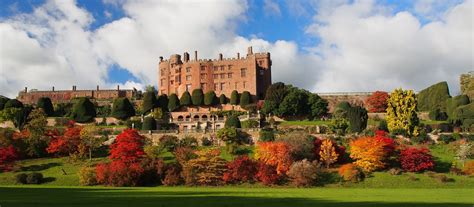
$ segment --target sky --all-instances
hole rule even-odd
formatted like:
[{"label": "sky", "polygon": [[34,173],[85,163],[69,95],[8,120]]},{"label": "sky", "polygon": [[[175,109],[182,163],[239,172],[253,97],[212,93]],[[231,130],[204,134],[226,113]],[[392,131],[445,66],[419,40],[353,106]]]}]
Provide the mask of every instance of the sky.
[{"label": "sky", "polygon": [[48,90],[53,86],[57,89],[71,89],[74,84],[80,89],[94,89],[98,84],[102,88],[130,88],[144,89],[148,84],[157,87],[157,68],[160,55],[167,59],[171,54],[198,51],[200,58],[216,59],[220,52],[226,57],[235,57],[237,52],[245,55],[247,47],[253,46],[254,52],[270,52],[272,60],[272,79],[297,86],[313,92],[367,92],[379,90],[388,91],[401,87],[418,91],[440,81],[448,81],[452,95],[459,95],[459,75],[474,70],[474,0],[249,0],[66,0],[0,0],[0,94],[13,98],[25,87],[29,89]]}]

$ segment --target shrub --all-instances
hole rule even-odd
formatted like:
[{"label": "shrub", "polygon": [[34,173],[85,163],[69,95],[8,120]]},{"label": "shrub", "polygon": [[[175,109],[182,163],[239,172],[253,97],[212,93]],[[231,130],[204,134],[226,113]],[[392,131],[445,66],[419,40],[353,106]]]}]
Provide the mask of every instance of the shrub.
[{"label": "shrub", "polygon": [[259,122],[256,120],[250,119],[248,120],[242,121],[241,123],[241,127],[244,128],[258,128],[259,126]]},{"label": "shrub", "polygon": [[416,136],[418,133],[418,127],[419,121],[416,112],[417,102],[413,90],[402,90],[401,88],[393,91],[390,96],[388,100],[388,105],[387,110],[386,117],[388,128],[391,132],[397,129],[404,129],[408,135],[412,135]]},{"label": "shrub", "polygon": [[288,170],[293,161],[290,153],[291,153],[289,144],[280,141],[278,142],[259,142],[256,147],[255,158],[263,163],[267,165],[275,166],[277,174],[285,174]]},{"label": "shrub", "polygon": [[93,120],[96,116],[96,110],[94,104],[88,99],[90,98],[82,97],[77,99],[73,106],[71,113],[70,118],[77,122],[82,123],[89,122]]},{"label": "shrub", "polygon": [[34,172],[29,174],[28,174],[26,178],[26,183],[29,184],[41,184],[43,181],[43,174],[41,173]]},{"label": "shrub", "polygon": [[149,116],[147,117],[145,117],[142,125],[142,130],[156,130],[157,126],[156,121],[153,117]]},{"label": "shrub", "polygon": [[429,112],[429,116],[430,120],[434,120],[441,121],[447,120],[448,117],[447,116],[446,112],[443,112],[439,109],[434,109]]},{"label": "shrub", "polygon": [[173,153],[177,162],[182,165],[183,165],[188,161],[197,157],[197,155],[193,149],[188,147],[179,147],[175,149]]},{"label": "shrub", "polygon": [[96,179],[99,184],[114,186],[136,186],[139,184],[140,178],[144,170],[139,163],[127,163],[120,160],[116,160],[109,164],[100,164],[96,166]]},{"label": "shrub", "polygon": [[292,160],[301,160],[306,158],[311,159],[313,158],[313,143],[315,138],[309,134],[305,132],[297,131],[292,131],[294,132],[290,132],[283,134],[276,138],[276,141],[286,143],[290,148],[290,154],[292,158]]},{"label": "shrub", "polygon": [[[185,91],[182,95],[179,100],[180,101],[180,105],[185,106],[190,106],[192,103],[191,96],[189,92],[187,91]],[[171,99],[170,100],[171,102]]]},{"label": "shrub", "polygon": [[47,152],[51,154],[62,155],[67,155],[72,154],[78,152],[81,141],[80,132],[81,134],[82,127],[71,125],[69,125],[66,129],[63,135],[54,134],[52,130],[50,135],[52,138],[47,148],[46,149]]},{"label": "shrub", "polygon": [[157,106],[157,99],[155,93],[155,91],[148,91],[143,94],[142,105],[141,110],[143,114],[147,114],[149,112]]},{"label": "shrub", "polygon": [[145,154],[143,150],[144,140],[145,138],[139,134],[136,130],[132,129],[124,129],[116,138],[113,144],[110,145],[110,154],[109,159],[116,161],[120,161],[126,163],[135,163],[139,161]]},{"label": "shrub", "polygon": [[264,142],[274,141],[275,140],[274,131],[271,129],[262,129],[259,133],[259,141]]},{"label": "shrub", "polygon": [[23,103],[16,99],[11,99],[7,101],[6,102],[4,105],[4,109],[11,108],[22,108],[24,107]]},{"label": "shrub", "polygon": [[359,182],[363,180],[364,179],[364,175],[361,169],[357,167],[358,166],[351,163],[340,166],[338,173],[343,179],[345,181],[355,182]]},{"label": "shrub", "polygon": [[202,89],[194,89],[192,92],[192,96],[191,101],[192,99],[192,104],[195,106],[199,106],[203,105],[204,99],[204,97]]},{"label": "shrub", "polygon": [[338,158],[338,153],[337,155],[335,147],[332,141],[328,139],[324,139],[326,140],[323,140],[321,145],[320,148],[320,153],[319,151],[320,159],[321,161],[326,164],[326,168],[329,168],[330,164],[334,163],[336,162]]},{"label": "shrub", "polygon": [[223,184],[223,174],[225,173],[227,164],[225,160],[219,157],[221,151],[217,150],[210,150],[206,151],[198,151],[198,157],[190,160],[183,165],[182,175],[187,186],[188,185],[209,185],[214,186]]},{"label": "shrub", "polygon": [[282,180],[283,176],[283,175],[278,173],[276,168],[275,166],[266,164],[262,162],[259,162],[258,164],[257,173],[255,176],[255,178],[263,184],[266,185],[275,185],[279,183]]},{"label": "shrub", "polygon": [[184,147],[196,148],[198,145],[198,141],[195,137],[191,136],[185,136],[183,139],[179,140],[179,146]]},{"label": "shrub", "polygon": [[232,127],[237,128],[241,128],[241,123],[238,117],[236,116],[231,116],[233,115],[229,116],[228,116],[225,122],[225,127],[228,128]]},{"label": "shrub", "polygon": [[238,105],[239,103],[239,93],[235,90],[233,90],[231,94],[230,103],[230,104],[234,105]]},{"label": "shrub", "polygon": [[174,150],[179,144],[178,138],[176,136],[168,135],[163,135],[163,136],[159,138],[159,145],[164,148],[168,150],[170,152],[174,151]]},{"label": "shrub", "polygon": [[469,98],[467,95],[459,95],[454,97],[446,99],[446,112],[449,118],[452,119],[453,119],[454,111],[460,106],[466,105],[470,103]]},{"label": "shrub", "polygon": [[301,186],[306,187],[312,186],[317,180],[318,177],[319,165],[316,161],[311,162],[305,159],[304,160],[295,162],[292,164],[287,174],[290,179],[291,183],[296,186],[301,187]]},{"label": "shrub", "polygon": [[19,160],[19,155],[17,151],[13,146],[14,145],[10,145],[7,147],[1,147],[1,144],[0,147],[0,172],[7,171],[11,169],[14,163],[18,158]]},{"label": "shrub", "polygon": [[93,167],[85,166],[81,168],[78,173],[79,177],[79,181],[80,185],[87,186],[97,185],[96,174],[96,169]]},{"label": "shrub", "polygon": [[439,142],[443,142],[443,143],[447,144],[451,142],[456,141],[452,135],[448,134],[441,134],[438,139]]},{"label": "shrub", "polygon": [[0,111],[3,110],[6,103],[7,101],[8,103],[9,98],[8,98],[1,96],[0,97]]},{"label": "shrub", "polygon": [[210,139],[206,137],[204,137],[203,139],[202,137],[201,144],[203,146],[211,146],[213,143],[214,142]]},{"label": "shrub", "polygon": [[366,102],[369,107],[369,112],[376,113],[378,113],[385,112],[385,111],[387,107],[387,100],[389,96],[387,92],[381,91],[377,91],[373,93],[372,94],[371,96],[367,98]]},{"label": "shrub", "polygon": [[224,95],[226,94],[221,94],[219,97],[219,103],[222,104],[227,104],[228,100],[228,98]]},{"label": "shrub", "polygon": [[332,119],[329,125],[329,129],[334,133],[338,135],[345,135],[346,132],[349,126],[349,124],[347,120],[343,118],[336,118]]},{"label": "shrub", "polygon": [[168,105],[167,104],[168,109],[170,112],[174,111],[179,108],[180,104],[180,100],[178,99],[177,95],[173,93],[169,96]]},{"label": "shrub", "polygon": [[164,150],[165,149],[160,146],[156,145],[148,145],[144,146],[144,152],[148,158],[153,159],[158,159],[161,154],[162,154]]},{"label": "shrub", "polygon": [[21,184],[27,184],[26,178],[27,180],[27,174],[25,173],[20,173],[15,176],[16,182],[16,183]]},{"label": "shrub", "polygon": [[463,169],[463,173],[467,174],[465,175],[470,175],[470,176],[474,175],[474,160],[473,160],[466,162],[464,165]]},{"label": "shrub", "polygon": [[402,169],[403,169],[410,172],[421,172],[426,170],[430,170],[434,168],[434,162],[432,156],[427,148],[422,148],[418,149],[418,148],[417,148],[412,147],[401,150],[400,155],[400,161]]},{"label": "shrub", "polygon": [[450,98],[448,85],[446,81],[444,81],[435,84],[427,88],[422,90],[417,94],[418,104],[418,110],[423,111],[429,111],[437,109],[442,109],[444,110],[446,106],[446,99]]},{"label": "shrub", "polygon": [[169,163],[171,164],[167,164],[165,172],[165,176],[162,182],[163,185],[168,186],[173,186],[180,185],[183,181],[181,177],[181,168],[179,164],[173,163]]},{"label": "shrub", "polygon": [[367,127],[367,123],[368,119],[367,110],[364,108],[359,106],[355,106],[350,108],[347,112],[347,119],[349,122],[349,128],[351,132],[362,132]]},{"label": "shrub", "polygon": [[210,106],[218,104],[217,103],[217,99],[216,95],[214,91],[209,91],[205,93],[204,98],[204,103],[206,106]]},{"label": "shrub", "polygon": [[240,106],[243,107],[244,107],[251,103],[251,96],[249,92],[247,91],[243,91],[240,97]]},{"label": "shrub", "polygon": [[[321,139],[316,138],[315,140],[314,138],[312,152],[314,156],[315,160],[321,160],[320,151],[321,153],[321,146],[323,142]],[[341,145],[337,145],[333,140],[330,140],[335,148],[335,151],[337,155],[337,162],[343,162],[346,154],[345,149],[345,147]]]},{"label": "shrub", "polygon": [[132,104],[128,99],[129,98],[116,98],[113,103],[111,112],[112,116],[118,119],[123,120],[127,119],[130,117],[135,115],[135,110]]},{"label": "shrub", "polygon": [[52,104],[51,99],[48,97],[42,97],[38,99],[37,104],[37,108],[41,108],[45,112],[47,116],[53,116],[54,114],[54,108]]},{"label": "shrub", "polygon": [[362,169],[366,172],[371,172],[376,170],[385,167],[385,163],[384,162],[388,155],[387,150],[386,152],[385,148],[388,144],[382,140],[375,137],[361,137],[357,139],[350,142],[350,157],[355,160],[354,164]]},{"label": "shrub", "polygon": [[224,182],[229,183],[241,183],[250,182],[254,181],[255,175],[257,173],[257,169],[258,163],[252,160],[246,155],[243,156],[240,156],[236,158],[231,162],[230,161],[227,165],[227,172],[224,173],[223,178]]}]

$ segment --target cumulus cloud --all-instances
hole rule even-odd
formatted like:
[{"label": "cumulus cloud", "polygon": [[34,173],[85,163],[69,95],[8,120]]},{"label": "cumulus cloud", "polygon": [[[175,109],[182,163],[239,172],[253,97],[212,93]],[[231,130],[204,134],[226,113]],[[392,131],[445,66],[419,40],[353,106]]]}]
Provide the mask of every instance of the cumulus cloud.
[{"label": "cumulus cloud", "polygon": [[270,16],[277,16],[277,17],[281,16],[281,12],[280,7],[278,3],[272,0],[264,0],[263,9],[265,15]]},{"label": "cumulus cloud", "polygon": [[316,15],[314,24],[307,28],[307,32],[321,39],[321,43],[313,48],[312,52],[321,56],[322,60],[321,77],[312,90],[321,91],[372,91],[377,89],[388,90],[398,87],[420,90],[438,81],[448,80],[453,95],[459,92],[458,75],[473,69],[473,34],[472,1],[466,1],[448,10],[439,21],[433,21],[423,25],[413,14],[404,11],[393,14],[386,14],[384,8],[371,1],[357,1],[351,4],[344,4],[337,6],[323,14]]}]

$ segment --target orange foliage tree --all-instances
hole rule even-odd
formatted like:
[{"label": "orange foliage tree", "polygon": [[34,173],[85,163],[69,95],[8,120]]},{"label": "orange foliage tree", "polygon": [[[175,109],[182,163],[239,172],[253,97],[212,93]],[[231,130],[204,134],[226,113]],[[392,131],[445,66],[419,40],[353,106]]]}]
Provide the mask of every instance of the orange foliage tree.
[{"label": "orange foliage tree", "polygon": [[329,168],[330,164],[334,163],[336,162],[338,158],[338,154],[337,154],[334,146],[332,141],[328,139],[324,139],[321,145],[320,153],[319,151],[321,161],[325,163],[326,164],[326,168]]},{"label": "orange foliage tree", "polygon": [[285,174],[289,169],[293,161],[291,157],[290,146],[285,142],[258,142],[256,148],[255,158],[264,163],[268,165],[275,166],[278,174]]},{"label": "orange foliage tree", "polygon": [[361,168],[366,172],[371,172],[382,168],[386,166],[384,162],[388,155],[386,148],[386,143],[381,139],[374,137],[361,137],[357,139],[350,142],[350,157],[355,160],[354,164]]}]

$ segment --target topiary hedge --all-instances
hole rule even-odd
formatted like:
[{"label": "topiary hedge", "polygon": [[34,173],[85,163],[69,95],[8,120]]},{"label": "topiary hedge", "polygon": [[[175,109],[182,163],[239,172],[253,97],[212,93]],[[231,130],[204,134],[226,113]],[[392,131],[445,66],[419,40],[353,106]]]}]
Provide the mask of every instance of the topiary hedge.
[{"label": "topiary hedge", "polygon": [[38,99],[37,104],[37,108],[39,108],[43,109],[43,110],[47,116],[53,116],[54,114],[54,108],[50,98],[48,97],[42,97]]},{"label": "topiary hedge", "polygon": [[142,130],[156,130],[157,126],[156,128],[156,121],[153,117],[149,116],[151,117],[145,117],[142,125]]},{"label": "topiary hedge", "polygon": [[182,95],[180,99],[180,104],[183,106],[190,106],[192,104],[191,97],[190,93],[187,91],[185,91]]},{"label": "topiary hedge", "polygon": [[346,117],[349,122],[349,127],[350,131],[355,132],[361,132],[366,129],[367,125],[368,117],[367,111],[365,108],[358,106],[354,106],[356,107],[350,107],[347,112],[347,117]]},{"label": "topiary hedge", "polygon": [[208,91],[204,96],[204,105],[209,106],[216,105],[217,103],[217,99],[216,95],[214,91]]},{"label": "topiary hedge", "polygon": [[141,109],[143,114],[147,114],[149,112],[157,106],[157,101],[156,96],[154,91],[147,91],[149,92],[145,92],[143,96],[142,109]]},{"label": "topiary hedge", "polygon": [[446,108],[446,100],[450,97],[448,85],[446,81],[444,81],[435,84],[427,88],[422,90],[417,94],[417,98],[418,104],[417,106],[419,111],[429,111],[437,109],[441,109],[443,112]]},{"label": "topiary hedge", "polygon": [[236,116],[234,116],[230,115],[232,116],[228,116],[226,121],[225,122],[225,127],[228,128],[232,127],[237,128],[241,128],[241,123],[238,117]]},{"label": "topiary hedge", "polygon": [[459,95],[454,97],[453,97],[446,100],[446,112],[449,118],[451,119],[453,118],[453,114],[457,107],[458,108],[460,106],[466,105],[470,103],[470,101],[467,95]]},{"label": "topiary hedge", "polygon": [[121,120],[125,120],[129,118],[130,117],[135,115],[135,110],[133,106],[130,101],[126,98],[125,97],[123,98],[116,98],[113,103],[111,115],[114,117]]},{"label": "topiary hedge", "polygon": [[170,95],[168,101],[168,109],[170,112],[174,111],[179,108],[180,104],[180,100],[178,99],[177,95],[173,93],[173,94]]},{"label": "topiary hedge", "polygon": [[226,94],[221,94],[219,97],[219,103],[222,104],[227,104],[228,100],[226,96],[224,95]]},{"label": "topiary hedge", "polygon": [[94,104],[86,97],[81,97],[76,100],[73,106],[71,113],[70,118],[77,122],[82,123],[89,122],[93,120],[96,116],[96,110]]},{"label": "topiary hedge", "polygon": [[242,93],[240,97],[240,106],[243,107],[244,107],[250,104],[251,102],[251,96],[250,92],[246,91],[242,92]]},{"label": "topiary hedge", "polygon": [[234,105],[238,105],[239,103],[239,93],[235,90],[233,91],[232,91],[230,100],[230,104]]},{"label": "topiary hedge", "polygon": [[194,89],[192,93],[192,104],[195,106],[199,106],[203,105],[204,99],[204,97],[202,89]]}]

